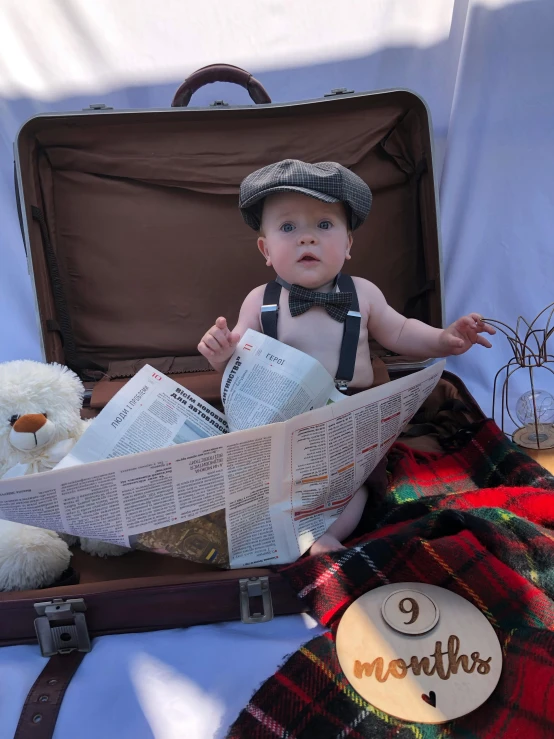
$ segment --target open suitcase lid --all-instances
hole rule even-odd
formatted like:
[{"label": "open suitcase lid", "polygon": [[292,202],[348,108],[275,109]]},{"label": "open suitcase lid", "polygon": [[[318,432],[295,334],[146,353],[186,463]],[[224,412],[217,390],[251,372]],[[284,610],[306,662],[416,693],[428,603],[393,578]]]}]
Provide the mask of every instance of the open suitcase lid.
[{"label": "open suitcase lid", "polygon": [[201,84],[222,79],[244,85],[261,104],[249,106],[175,107],[166,110],[114,111],[93,106],[90,111],[34,116],[20,129],[15,146],[16,184],[30,271],[34,282],[45,360],[66,363],[86,378],[130,376],[145,358],[164,372],[193,372],[210,369],[196,349],[200,337],[219,314],[234,324],[242,301],[251,289],[273,278],[257,251],[255,234],[243,221],[237,206],[240,181],[255,169],[286,157],[310,161],[337,161],[352,169],[370,185],[374,196],[371,216],[355,234],[349,271],[377,283],[394,309],[437,326],[442,326],[441,271],[430,118],[426,104],[412,92],[400,90],[357,94],[338,91],[321,99],[297,103],[271,104],[261,85],[243,70],[224,65],[213,65],[192,75],[179,90],[173,105],[184,104]]}]

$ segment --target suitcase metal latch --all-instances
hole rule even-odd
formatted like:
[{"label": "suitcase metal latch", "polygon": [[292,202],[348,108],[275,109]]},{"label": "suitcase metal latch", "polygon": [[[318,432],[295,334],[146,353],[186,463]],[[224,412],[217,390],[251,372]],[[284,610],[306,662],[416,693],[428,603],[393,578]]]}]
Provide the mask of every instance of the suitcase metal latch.
[{"label": "suitcase metal latch", "polygon": [[82,598],[70,599],[55,598],[51,601],[35,603],[34,607],[39,617],[34,622],[36,635],[43,656],[50,657],[56,654],[63,654],[76,650],[82,652],[91,652],[91,644],[84,614],[87,606]]},{"label": "suitcase metal latch", "polygon": [[[272,620],[273,616],[273,609],[268,576],[256,577],[244,578],[239,580],[240,596],[240,609],[242,622],[250,624],[260,623]],[[253,599],[258,600],[257,604]]]}]

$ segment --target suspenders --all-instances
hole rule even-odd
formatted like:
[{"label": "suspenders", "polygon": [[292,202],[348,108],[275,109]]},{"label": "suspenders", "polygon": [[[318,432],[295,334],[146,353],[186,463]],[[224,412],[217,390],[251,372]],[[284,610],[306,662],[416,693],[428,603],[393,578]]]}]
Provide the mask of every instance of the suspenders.
[{"label": "suspenders", "polygon": [[263,303],[261,307],[261,321],[263,333],[277,340],[277,326],[279,302],[282,286],[276,281],[272,281],[267,284],[265,289]]},{"label": "suspenders", "polygon": [[[352,304],[344,323],[344,329],[337,372],[335,382],[337,389],[344,392],[347,388],[354,375],[355,363],[361,323],[361,317],[357,295],[353,280],[349,275],[339,274],[337,280],[338,289],[342,292],[351,292],[353,296]],[[265,288],[263,304],[261,308],[261,322],[264,334],[277,339],[277,329],[279,302],[282,285],[277,281],[271,281]]]}]

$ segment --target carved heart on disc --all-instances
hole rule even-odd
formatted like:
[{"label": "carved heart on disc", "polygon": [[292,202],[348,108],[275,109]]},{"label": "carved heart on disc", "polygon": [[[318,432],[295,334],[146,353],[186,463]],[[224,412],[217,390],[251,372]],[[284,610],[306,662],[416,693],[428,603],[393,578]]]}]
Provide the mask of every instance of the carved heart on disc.
[{"label": "carved heart on disc", "polygon": [[425,702],[433,707],[436,707],[436,695],[434,691],[430,691],[428,695],[423,693],[421,697],[424,702]]}]

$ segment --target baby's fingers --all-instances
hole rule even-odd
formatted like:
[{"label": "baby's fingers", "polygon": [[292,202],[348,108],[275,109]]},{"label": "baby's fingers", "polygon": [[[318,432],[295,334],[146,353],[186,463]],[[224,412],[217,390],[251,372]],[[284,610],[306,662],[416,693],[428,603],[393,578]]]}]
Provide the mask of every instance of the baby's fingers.
[{"label": "baby's fingers", "polygon": [[484,337],[480,335],[477,335],[476,338],[475,343],[479,344],[487,348],[492,348],[492,345],[490,341]]},{"label": "baby's fingers", "polygon": [[215,336],[214,337],[209,331],[202,339],[201,344],[204,344],[212,353],[212,355],[217,353],[221,351],[223,347],[221,345],[218,341]]},{"label": "baby's fingers", "polygon": [[470,315],[464,316],[457,321],[455,325],[462,332],[478,330],[478,321],[474,316],[478,314],[472,314]]},{"label": "baby's fingers", "polygon": [[485,322],[484,318],[479,314],[475,313],[471,313],[470,316],[475,322],[476,326],[476,330],[480,332],[485,332],[492,335],[496,334],[496,330],[491,326]]},{"label": "baby's fingers", "polygon": [[230,347],[231,346],[235,346],[239,341],[241,337],[239,333],[237,332],[230,332],[228,338]]},{"label": "baby's fingers", "polygon": [[216,320],[215,325],[217,328],[224,332],[228,332],[229,331],[226,320],[224,317],[218,317]]},{"label": "baby's fingers", "polygon": [[225,331],[221,329],[214,326],[208,333],[211,337],[217,341],[220,347],[224,349],[228,349],[231,345],[229,339],[231,333],[227,330]]},{"label": "baby's fingers", "polygon": [[209,359],[215,356],[215,352],[209,347],[208,347],[204,341],[203,339],[198,345],[197,348],[200,353],[200,354]]},{"label": "baby's fingers", "polygon": [[462,348],[464,345],[464,341],[462,338],[449,334],[448,337],[448,346],[451,350]]},{"label": "baby's fingers", "polygon": [[491,335],[497,334],[496,333],[496,329],[488,324],[483,322],[481,328],[479,328],[480,331],[484,331]]}]

